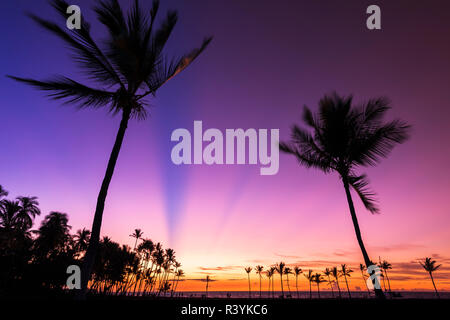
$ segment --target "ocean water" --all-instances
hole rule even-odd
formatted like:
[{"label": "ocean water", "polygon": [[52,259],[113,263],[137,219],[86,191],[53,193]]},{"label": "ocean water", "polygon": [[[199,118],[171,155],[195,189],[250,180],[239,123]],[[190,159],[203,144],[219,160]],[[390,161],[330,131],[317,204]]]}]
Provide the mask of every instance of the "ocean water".
[{"label": "ocean water", "polygon": [[[434,292],[404,291],[393,291],[391,295],[388,291],[385,293],[387,297],[391,296],[395,299],[432,299],[436,298],[436,294]],[[210,298],[249,298],[249,293],[245,291],[209,291],[207,297]],[[206,296],[205,292],[195,291],[186,291],[182,292],[177,292],[175,296],[186,298],[205,298]],[[291,293],[287,292],[284,293],[285,298],[298,299],[309,299],[310,295],[309,291],[299,291],[298,296],[296,291],[291,291]],[[350,294],[352,298],[373,298],[375,294],[361,291],[351,291]],[[320,298],[333,298],[333,293],[330,291],[320,292]],[[261,296],[263,298],[272,298],[272,292],[262,291]],[[446,299],[450,299],[450,292],[439,292],[440,297]],[[260,298],[260,292],[251,292],[251,298]],[[348,292],[340,290],[342,298],[348,298]],[[316,299],[319,297],[317,291],[312,291],[312,298]],[[274,297],[277,298],[281,297],[281,291],[274,292]],[[335,298],[339,297],[339,293],[335,291],[334,296]]]}]

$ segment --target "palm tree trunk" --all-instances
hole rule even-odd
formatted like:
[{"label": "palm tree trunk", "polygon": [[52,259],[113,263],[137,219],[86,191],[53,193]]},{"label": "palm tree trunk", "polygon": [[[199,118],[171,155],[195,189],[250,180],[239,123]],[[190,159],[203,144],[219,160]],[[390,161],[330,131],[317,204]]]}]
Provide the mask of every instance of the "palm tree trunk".
[{"label": "palm tree trunk", "polygon": [[319,283],[317,283],[318,299],[319,298],[320,300],[320,292]]},{"label": "palm tree trunk", "polygon": [[280,274],[280,278],[281,288],[282,294],[282,298],[284,298],[284,291],[283,287],[282,274]]},{"label": "palm tree trunk", "polygon": [[296,285],[297,299],[299,299],[298,283],[298,275],[296,275]]},{"label": "palm tree trunk", "polygon": [[311,280],[309,280],[310,286],[310,299],[312,299],[312,284]]},{"label": "palm tree trunk", "polygon": [[432,282],[434,288],[437,296],[440,300],[440,297],[435,284],[432,274],[432,272],[429,272]]},{"label": "palm tree trunk", "polygon": [[370,290],[367,284],[367,283],[366,279],[362,270],[361,269],[361,273],[363,280],[364,284],[365,283],[368,293],[370,294]]},{"label": "palm tree trunk", "polygon": [[387,270],[385,270],[386,280],[387,278],[389,292],[391,293],[391,289],[390,282],[388,275]]},{"label": "palm tree trunk", "polygon": [[338,278],[336,278],[336,282],[338,290],[339,296],[339,298],[342,298],[341,292],[339,284],[339,282]]},{"label": "palm tree trunk", "polygon": [[[364,245],[361,234],[356,214],[349,187],[348,179],[346,176],[342,176],[344,186],[351,215],[356,235],[358,243],[362,252],[363,257],[367,268],[372,264]],[[374,286],[374,290],[377,298],[383,299],[385,298],[384,294],[381,289],[375,288],[375,278],[373,281]],[[372,274],[376,273],[373,270]]]},{"label": "palm tree trunk", "polygon": [[248,277],[249,291],[249,298],[251,298],[251,291],[250,280],[250,276],[248,272]]},{"label": "palm tree trunk", "polygon": [[347,279],[345,275],[344,276],[344,277],[348,293],[349,297],[350,298],[351,298],[351,294],[349,288]]},{"label": "palm tree trunk", "polygon": [[262,283],[261,280],[262,282],[261,275],[261,274],[259,274],[260,286],[260,298],[262,298]]},{"label": "palm tree trunk", "polygon": [[125,134],[130,116],[130,110],[124,109],[118,132],[117,133],[113,148],[110,156],[105,174],[98,197],[91,231],[91,235],[87,251],[84,258],[81,276],[81,289],[79,293],[79,298],[84,299],[87,291],[87,287],[92,271],[99,243],[100,233],[105,202],[108,190],[114,171],[115,167]]}]

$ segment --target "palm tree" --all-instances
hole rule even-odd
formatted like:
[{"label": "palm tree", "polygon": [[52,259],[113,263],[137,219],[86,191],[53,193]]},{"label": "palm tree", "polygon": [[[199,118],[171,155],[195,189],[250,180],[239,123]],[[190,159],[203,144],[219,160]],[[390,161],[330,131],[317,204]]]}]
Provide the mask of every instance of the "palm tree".
[{"label": "palm tree", "polygon": [[66,213],[54,212],[50,212],[43,220],[40,227],[36,232],[38,236],[35,242],[35,248],[37,253],[40,258],[46,259],[52,254],[64,251],[68,240],[70,237],[69,232],[71,228],[68,224],[68,217]]},{"label": "palm tree", "polygon": [[312,276],[312,281],[316,283],[317,287],[318,295],[319,300],[320,298],[320,283],[326,282],[326,281],[320,273],[317,273]]},{"label": "palm tree", "polygon": [[301,273],[302,273],[302,269],[300,267],[296,266],[294,268],[294,272],[296,279],[296,284],[297,298],[299,298],[298,282],[298,278]]},{"label": "palm tree", "polygon": [[209,283],[211,280],[211,279],[209,275],[207,275],[206,278],[206,290],[205,288],[206,295],[206,299],[208,296]]},{"label": "palm tree", "polygon": [[251,298],[251,289],[250,278],[250,274],[252,270],[252,267],[249,267],[245,268],[245,270],[248,276],[249,293],[249,298]]},{"label": "palm tree", "polygon": [[351,297],[351,296],[348,283],[347,277],[351,277],[351,273],[354,271],[349,268],[348,268],[346,264],[342,264],[341,266],[341,270],[340,271],[342,276],[344,277],[348,293],[349,297],[350,299]]},{"label": "palm tree", "polygon": [[129,236],[136,239],[135,242],[133,250],[136,250],[137,241],[142,238],[143,234],[144,233],[140,230],[142,229],[135,229],[133,233]]},{"label": "palm tree", "polygon": [[305,278],[309,281],[310,295],[310,299],[312,299],[312,288],[313,274],[313,270],[309,269],[307,274],[304,274]]},{"label": "palm tree", "polygon": [[[159,28],[153,27],[159,7],[159,1],[154,0],[150,11],[142,10],[138,0],[135,0],[128,14],[123,12],[118,0],[98,1],[94,10],[99,20],[108,30],[107,41],[97,42],[91,37],[89,24],[82,18],[80,29],[68,30],[51,21],[32,15],[32,19],[45,29],[59,37],[71,48],[76,60],[88,77],[100,85],[95,88],[62,76],[43,81],[12,76],[9,77],[48,92],[53,99],[61,99],[67,103],[76,103],[82,108],[96,108],[105,107],[113,115],[121,114],[121,121],[98,196],[92,227],[91,240],[84,261],[82,273],[82,288],[80,296],[84,297],[98,247],[105,201],[128,124],[130,119],[145,119],[147,115],[145,98],[150,95],[154,95],[159,88],[187,67],[210,44],[211,38],[206,38],[200,47],[177,59],[169,59],[163,54],[163,50],[177,22],[177,13],[170,10]],[[69,15],[65,12],[69,5],[65,0],[53,0],[52,5],[65,21]],[[104,47],[97,44],[104,43]]]},{"label": "palm tree", "polygon": [[21,196],[17,197],[17,201],[18,200],[21,207],[21,209],[19,212],[19,218],[24,226],[25,230],[31,228],[33,223],[33,219],[37,216],[40,215],[41,212],[38,206],[39,206],[39,202],[37,201],[37,197],[26,197]]},{"label": "palm tree", "polygon": [[324,272],[324,275],[327,276],[327,281],[330,286],[332,293],[332,297],[334,298],[333,282],[332,281],[330,277],[332,275],[332,271],[328,268],[326,268]]},{"label": "palm tree", "polygon": [[367,284],[367,279],[366,281],[365,273],[367,270],[366,266],[364,264],[360,264],[359,266],[361,273],[362,279],[363,277],[363,282],[364,282],[370,296],[370,290]]},{"label": "palm tree", "polygon": [[264,267],[260,265],[257,265],[255,268],[256,272],[259,276],[260,288],[260,299],[262,296],[262,273],[264,269]]},{"label": "palm tree", "polygon": [[342,298],[339,284],[339,278],[341,275],[337,268],[338,267],[333,267],[331,270],[331,272],[333,276],[335,279],[338,290],[339,296],[339,298]]},{"label": "palm tree", "polygon": [[279,273],[280,277],[280,281],[281,289],[282,293],[281,298],[284,298],[283,280],[283,276],[285,267],[285,263],[284,262],[280,262],[277,266],[276,264],[276,271]]},{"label": "palm tree", "polygon": [[391,292],[390,280],[389,279],[388,275],[387,270],[392,269],[392,265],[388,262],[385,260],[384,259],[380,266],[384,272],[385,275],[388,283],[389,292]]},{"label": "palm tree", "polygon": [[436,260],[432,260],[432,258],[426,257],[424,261],[420,263],[425,270],[429,273],[435,292],[438,298],[440,298],[439,294],[436,287],[432,273],[438,269],[441,265],[442,264],[436,265]]},{"label": "palm tree", "polygon": [[76,234],[74,236],[75,244],[78,252],[83,252],[87,249],[90,237],[90,231],[84,228],[81,230],[77,230]]},{"label": "palm tree", "polygon": [[269,270],[270,270],[272,276],[271,281],[272,279],[272,298],[274,298],[275,297],[274,292],[274,275],[277,270],[278,269],[274,266],[271,266]]},{"label": "palm tree", "polygon": [[[372,166],[388,155],[395,145],[404,142],[408,137],[408,125],[398,120],[383,123],[383,117],[389,109],[389,101],[385,98],[372,99],[362,106],[352,106],[352,96],[342,97],[336,94],[327,95],[319,101],[319,112],[315,115],[305,106],[303,116],[303,120],[312,131],[312,133],[297,126],[293,126],[291,143],[280,143],[280,150],[296,156],[302,165],[319,169],[327,173],[333,171],[338,173],[343,183],[356,235],[366,266],[370,265],[370,259],[363,242],[350,190],[351,187],[358,195],[366,208],[372,213],[378,213],[379,209],[374,198],[374,193],[368,189],[368,181],[366,175],[360,175],[355,172],[357,168],[363,166]],[[375,288],[376,297],[385,298],[382,290]]]},{"label": "palm tree", "polygon": [[6,231],[22,229],[22,224],[20,220],[19,215],[21,207],[18,201],[4,199],[0,203],[0,228]]},{"label": "palm tree", "polygon": [[[266,275],[268,279],[269,283],[268,290],[269,297],[270,296],[271,288],[271,283],[274,272],[274,270],[270,269],[266,271]],[[273,293],[273,288],[272,291]]]},{"label": "palm tree", "polygon": [[292,269],[290,267],[286,267],[284,270],[284,274],[286,275],[286,279],[289,293],[289,296],[291,296],[291,293],[289,281],[289,274],[292,274]]}]

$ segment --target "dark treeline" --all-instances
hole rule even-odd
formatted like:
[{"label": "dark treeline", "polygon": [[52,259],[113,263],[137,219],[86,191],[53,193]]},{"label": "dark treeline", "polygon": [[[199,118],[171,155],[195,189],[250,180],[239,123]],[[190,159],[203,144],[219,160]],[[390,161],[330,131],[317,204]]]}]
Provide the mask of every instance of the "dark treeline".
[{"label": "dark treeline", "polygon": [[[58,295],[62,293],[69,293],[66,286],[68,265],[81,265],[89,243],[90,231],[83,228],[71,235],[68,214],[54,211],[45,216],[38,229],[32,229],[35,217],[41,214],[37,197],[18,197],[14,199],[7,199],[8,193],[0,184],[0,296],[15,296]],[[167,295],[174,296],[180,279],[185,273],[180,269],[181,264],[175,259],[175,252],[171,248],[163,249],[162,245],[151,240],[142,238],[143,232],[137,228],[131,236],[136,238],[134,248],[114,242],[106,236],[101,239],[89,287],[91,293],[106,295],[150,295],[154,296]]]}]

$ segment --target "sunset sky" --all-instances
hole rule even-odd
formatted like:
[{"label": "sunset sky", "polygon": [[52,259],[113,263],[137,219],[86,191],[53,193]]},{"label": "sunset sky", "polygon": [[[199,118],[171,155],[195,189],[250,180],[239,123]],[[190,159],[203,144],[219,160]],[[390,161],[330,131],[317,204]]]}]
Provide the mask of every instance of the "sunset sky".
[{"label": "sunset sky", "polygon": [[[280,153],[280,169],[276,176],[260,176],[259,165],[205,165],[175,166],[169,154],[175,143],[170,141],[172,130],[185,127],[192,132],[194,120],[202,120],[204,128],[253,128],[280,129],[280,140],[288,140],[290,125],[301,122],[301,107],[307,105],[316,111],[318,100],[326,93],[354,94],[356,102],[387,95],[393,103],[389,118],[401,118],[413,126],[411,139],[399,147],[377,167],[365,169],[380,201],[381,215],[370,215],[355,196],[359,221],[369,254],[375,261],[380,256],[392,263],[391,286],[396,289],[432,289],[431,282],[417,261],[429,255],[444,265],[436,272],[437,289],[450,291],[450,147],[450,89],[450,3],[446,1],[241,1],[176,0],[162,1],[159,17],[169,8],[179,10],[179,20],[167,48],[170,55],[183,54],[200,44],[204,36],[214,35],[213,42],[192,65],[158,91],[156,98],[150,100],[150,117],[145,121],[134,121],[129,126],[106,201],[102,232],[116,241],[133,245],[134,240],[128,236],[136,227],[144,230],[144,237],[174,249],[187,275],[180,290],[202,290],[205,284],[201,281],[208,273],[214,280],[210,290],[247,290],[247,279],[243,267],[260,264],[267,266],[279,261],[318,271],[343,263],[355,268],[363,261],[356,239],[342,184],[336,175],[300,167],[294,157]],[[39,28],[25,14],[26,10],[60,22],[46,1],[0,1],[1,63],[1,122],[0,183],[12,196],[29,195],[38,196],[42,212],[34,227],[51,211],[68,212],[73,231],[85,227],[90,229],[98,193],[120,119],[107,114],[106,110],[81,110],[47,99],[42,93],[6,78],[6,74],[43,79],[59,73],[83,80],[63,43]],[[367,5],[377,3],[382,9],[382,31],[368,31],[365,25]],[[95,21],[90,0],[68,2],[80,5],[83,15],[91,22],[93,35],[102,39],[105,29]],[[350,284],[351,288],[366,290],[356,269]],[[252,275],[255,287],[258,276]],[[142,1],[149,8],[151,1]]]}]

